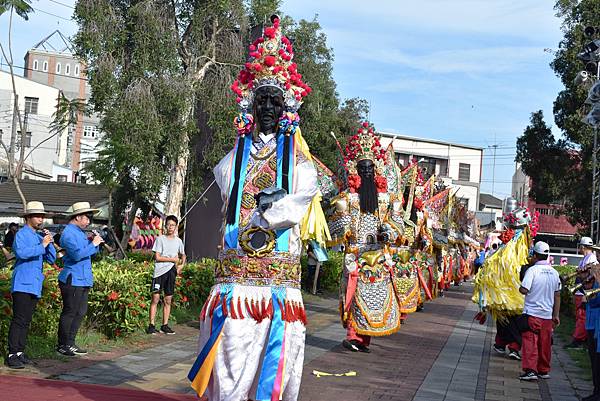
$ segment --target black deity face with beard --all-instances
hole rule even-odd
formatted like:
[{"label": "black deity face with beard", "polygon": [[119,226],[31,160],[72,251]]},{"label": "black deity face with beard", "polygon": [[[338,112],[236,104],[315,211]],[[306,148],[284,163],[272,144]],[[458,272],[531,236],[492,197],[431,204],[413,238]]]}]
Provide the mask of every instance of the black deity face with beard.
[{"label": "black deity face with beard", "polygon": [[258,126],[258,130],[255,131],[254,140],[258,139],[258,132],[262,132],[264,134],[276,134],[277,126],[278,122],[284,111],[284,103],[283,92],[278,88],[271,86],[264,86],[256,90],[254,100],[254,113]]},{"label": "black deity face with beard", "polygon": [[362,212],[373,213],[377,210],[378,204],[377,188],[375,182],[375,167],[373,161],[369,160],[360,160],[357,164],[357,172],[361,179],[361,184],[358,191],[360,202],[360,207]]}]

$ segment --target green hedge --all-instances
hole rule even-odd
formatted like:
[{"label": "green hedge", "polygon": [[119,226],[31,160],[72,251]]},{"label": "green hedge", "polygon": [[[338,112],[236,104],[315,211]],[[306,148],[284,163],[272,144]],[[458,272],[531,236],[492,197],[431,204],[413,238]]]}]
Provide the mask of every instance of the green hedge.
[{"label": "green hedge", "polygon": [[[328,251],[328,256],[329,260],[321,264],[319,276],[320,278],[320,289],[330,292],[337,292],[339,289],[340,282],[343,266],[343,253],[340,252]],[[303,288],[308,289],[312,289],[312,283],[307,283],[308,272],[307,269],[307,258],[305,256],[301,258],[302,272]]]},{"label": "green hedge", "polygon": [[[153,265],[147,254],[132,253],[127,260],[118,261],[108,258],[103,258],[93,263],[94,285],[89,295],[89,305],[85,323],[85,327],[94,329],[110,338],[124,336],[142,329],[147,325]],[[174,308],[192,309],[202,305],[214,283],[214,273],[216,261],[212,259],[204,259],[196,263],[186,264],[176,283],[176,289],[173,301]],[[44,265],[44,273],[46,277],[43,287],[43,295],[38,304],[31,325],[30,334],[55,339],[62,305],[57,277],[61,267],[54,265]],[[12,270],[0,268],[0,350],[5,351],[8,328],[12,312],[12,304],[10,292]],[[320,272],[322,289],[333,292],[338,290],[341,275],[343,254],[329,251],[329,260],[322,265]],[[304,257],[302,267],[306,278],[306,261]]]},{"label": "green hedge", "polygon": [[[139,262],[128,260],[118,261],[104,259],[93,264],[93,268],[95,279],[94,286],[89,295],[89,306],[85,324],[109,337],[125,336],[146,326],[148,322],[148,315],[153,267],[152,262],[147,261]],[[186,308],[202,304],[207,296],[214,282],[214,261],[209,259],[196,263],[186,264],[176,283],[176,290],[173,300],[174,308]],[[59,317],[62,307],[57,278],[60,269],[56,266],[44,265],[45,278],[43,289],[43,296],[36,309],[30,330],[30,334],[48,337],[56,337]],[[8,269],[1,269],[0,275],[0,350],[5,351],[8,328],[12,314],[10,288],[12,271]]]}]

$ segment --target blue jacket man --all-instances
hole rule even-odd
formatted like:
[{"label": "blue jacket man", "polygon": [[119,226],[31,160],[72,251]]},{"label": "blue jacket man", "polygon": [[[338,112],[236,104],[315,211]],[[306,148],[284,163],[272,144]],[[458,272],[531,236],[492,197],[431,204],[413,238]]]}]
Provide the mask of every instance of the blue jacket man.
[{"label": "blue jacket man", "polygon": [[24,353],[26,345],[27,334],[36,305],[42,293],[42,287],[44,279],[43,268],[43,262],[54,263],[56,256],[55,248],[51,245],[52,237],[46,229],[41,235],[35,232],[40,229],[46,214],[43,203],[34,201],[28,203],[26,209],[22,215],[26,223],[24,227],[16,233],[13,245],[16,260],[12,277],[11,289],[13,304],[13,316],[10,324],[8,338],[8,355],[5,361],[8,367],[14,369],[20,369],[31,362]]},{"label": "blue jacket man", "polygon": [[63,259],[64,267],[58,278],[63,304],[59,323],[57,352],[65,356],[85,355],[87,351],[75,345],[75,339],[79,328],[87,311],[89,291],[93,284],[91,257],[98,252],[98,247],[103,241],[99,235],[95,235],[90,241],[83,230],[90,224],[94,215],[100,210],[91,208],[89,202],[77,202],[70,207],[68,212],[69,222],[61,235],[60,244],[66,253]]}]

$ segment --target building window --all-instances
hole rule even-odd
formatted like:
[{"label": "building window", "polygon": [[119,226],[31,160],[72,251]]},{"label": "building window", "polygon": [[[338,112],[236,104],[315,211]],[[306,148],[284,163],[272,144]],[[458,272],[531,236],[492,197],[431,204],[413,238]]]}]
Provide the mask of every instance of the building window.
[{"label": "building window", "polygon": [[58,63],[56,65],[56,74],[60,74],[61,72],[61,65],[62,64]]},{"label": "building window", "polygon": [[459,180],[464,181],[470,181],[470,164],[464,163],[459,163]]},{"label": "building window", "polygon": [[70,75],[70,64],[66,64],[65,67],[65,75]]},{"label": "building window", "polygon": [[99,134],[99,130],[97,126],[87,125],[83,127],[85,128],[84,129],[83,136],[89,138],[98,138]]},{"label": "building window", "polygon": [[57,182],[67,182],[67,175],[58,175],[57,178]]},{"label": "building window", "polygon": [[38,60],[34,60],[33,63],[33,70],[36,70],[37,72],[38,68]]},{"label": "building window", "polygon": [[32,114],[37,115],[38,113],[38,108],[39,98],[29,97],[25,97],[25,113],[28,114]]},{"label": "building window", "polygon": [[43,63],[43,67],[42,68],[43,72],[47,72],[48,70],[48,61],[44,61]]},{"label": "building window", "polygon": [[74,68],[74,74],[75,76],[79,76],[79,66],[77,63]]},{"label": "building window", "polygon": [[[24,139],[24,147],[31,147],[32,133],[28,131]],[[21,131],[17,131],[17,133],[20,139],[21,133]]]}]

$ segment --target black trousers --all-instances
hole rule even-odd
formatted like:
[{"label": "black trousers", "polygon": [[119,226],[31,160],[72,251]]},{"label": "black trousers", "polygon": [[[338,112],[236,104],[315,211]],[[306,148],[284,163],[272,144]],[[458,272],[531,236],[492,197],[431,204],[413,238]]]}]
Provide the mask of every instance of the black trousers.
[{"label": "black trousers", "polygon": [[8,333],[8,340],[9,354],[14,354],[18,352],[24,352],[26,345],[27,334],[38,299],[35,295],[29,293],[19,292],[13,292],[12,295],[13,305],[13,314]]},{"label": "black trousers", "polygon": [[588,351],[590,359],[592,371],[592,376],[594,388],[594,394],[600,394],[600,353],[596,352],[597,350],[597,341],[594,337],[594,330],[587,330],[587,343]]},{"label": "black trousers", "polygon": [[87,311],[88,303],[88,296],[90,287],[75,286],[71,285],[72,276],[69,276],[66,284],[59,281],[59,286],[61,293],[63,304],[63,308],[60,316],[58,332],[58,340],[59,346],[73,346],[75,343],[75,339],[80,326]]},{"label": "black trousers", "polygon": [[522,337],[517,324],[517,320],[520,316],[509,316],[506,321],[496,321],[497,333],[498,335],[504,342],[509,343],[515,342],[521,346],[522,344]]}]

